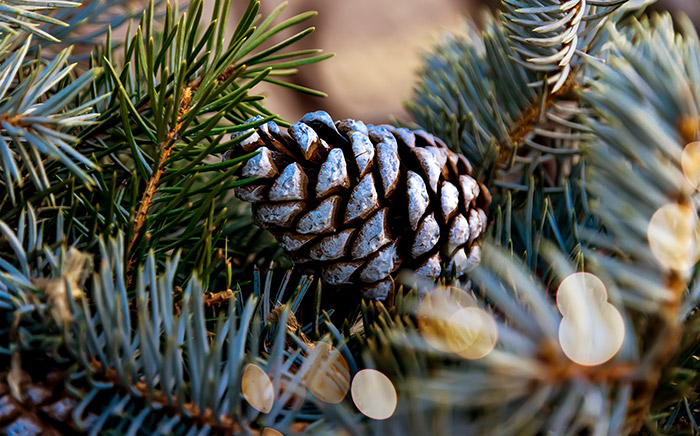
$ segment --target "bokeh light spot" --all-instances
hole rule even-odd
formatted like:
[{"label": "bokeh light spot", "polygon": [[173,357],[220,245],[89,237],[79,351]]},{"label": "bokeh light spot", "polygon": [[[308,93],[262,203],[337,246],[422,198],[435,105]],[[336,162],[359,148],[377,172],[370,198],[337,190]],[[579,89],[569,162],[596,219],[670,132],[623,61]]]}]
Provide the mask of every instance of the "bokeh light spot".
[{"label": "bokeh light spot", "polygon": [[352,381],[351,394],[354,403],[359,411],[368,417],[377,420],[382,420],[387,419],[392,416],[396,409],[397,405],[397,396],[395,388],[389,378],[379,371],[372,369],[366,369],[358,372]]},{"label": "bokeh light spot", "polygon": [[452,326],[447,340],[453,352],[467,359],[480,359],[488,355],[494,348],[497,342],[498,336],[498,327],[492,315],[477,307],[468,307],[455,311],[449,318],[448,323]]},{"label": "bokeh light spot", "polygon": [[263,413],[269,413],[272,408],[274,401],[274,392],[273,385],[269,377],[262,368],[254,364],[249,363],[244,370],[241,383],[242,394],[249,404],[255,409]]},{"label": "bokeh light spot", "polygon": [[688,181],[696,190],[700,190],[700,141],[695,141],[687,144],[684,149],[681,156],[681,167],[684,175]]},{"label": "bokeh light spot", "polygon": [[559,341],[564,354],[571,360],[578,364],[586,366],[593,366],[602,364],[613,358],[619,351],[623,343],[625,335],[625,327],[623,318],[618,309],[607,301],[607,291],[603,282],[594,274],[578,272],[570,275],[563,280],[557,291],[557,305],[562,315],[562,319],[559,328]]},{"label": "bokeh light spot", "polygon": [[451,323],[450,319],[453,314],[463,308],[476,306],[476,300],[464,290],[453,286],[439,286],[434,289],[423,298],[416,313],[418,326],[421,335],[430,346],[442,352],[454,352],[454,344],[450,344],[450,338],[463,338],[460,340],[467,340],[464,332],[454,330],[460,328]]},{"label": "bokeh light spot", "polygon": [[316,398],[328,403],[340,403],[346,395],[350,386],[350,371],[347,363],[340,351],[333,347],[328,342],[317,342],[302,366],[303,378],[307,388]]},{"label": "bokeh light spot", "polygon": [[700,257],[700,221],[695,210],[685,204],[665,204],[653,214],[647,229],[647,235],[651,251],[660,263],[670,269],[677,270],[686,270],[693,267]]}]

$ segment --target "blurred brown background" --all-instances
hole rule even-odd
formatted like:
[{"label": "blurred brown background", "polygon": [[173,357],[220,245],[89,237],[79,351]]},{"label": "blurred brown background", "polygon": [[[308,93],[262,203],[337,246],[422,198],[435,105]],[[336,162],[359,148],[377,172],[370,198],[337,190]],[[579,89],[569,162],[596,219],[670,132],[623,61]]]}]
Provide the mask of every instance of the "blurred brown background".
[{"label": "blurred brown background", "polygon": [[[393,116],[403,119],[409,119],[401,104],[410,94],[423,54],[447,31],[461,31],[465,16],[477,18],[484,9],[498,7],[500,0],[292,0],[280,19],[313,9],[320,13],[306,23],[317,30],[294,48],[319,48],[337,55],[320,63],[301,67],[299,74],[290,78],[292,82],[327,92],[328,98],[309,97],[280,87],[265,86],[263,93],[268,97],[266,106],[289,121],[296,121],[306,112],[319,109],[327,110],[335,119],[351,117],[374,123],[386,122]],[[686,12],[696,24],[700,22],[700,0],[661,0],[653,7]],[[248,0],[234,0],[229,23],[233,28]],[[266,14],[279,4],[281,0],[262,0],[262,13]],[[212,5],[215,0],[206,0]]]}]

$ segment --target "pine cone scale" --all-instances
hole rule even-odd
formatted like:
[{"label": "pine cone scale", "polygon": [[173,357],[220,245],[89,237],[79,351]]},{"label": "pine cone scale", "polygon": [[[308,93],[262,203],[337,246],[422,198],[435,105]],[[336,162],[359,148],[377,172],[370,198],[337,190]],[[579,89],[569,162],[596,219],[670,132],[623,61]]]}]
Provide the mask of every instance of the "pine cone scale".
[{"label": "pine cone scale", "polygon": [[339,210],[342,199],[339,195],[334,195],[323,200],[318,206],[301,217],[296,227],[297,232],[301,234],[321,234],[337,231],[337,226]]},{"label": "pine cone scale", "polygon": [[297,200],[304,201],[308,200],[308,179],[305,173],[296,162],[287,166],[271,186],[267,197],[272,201],[292,201]]},{"label": "pine cone scale", "polygon": [[378,169],[382,182],[384,197],[390,197],[395,191],[399,183],[399,175],[400,161],[396,144],[390,144],[386,142],[380,142],[377,146],[377,159]]},{"label": "pine cone scale", "polygon": [[309,254],[312,259],[320,261],[336,260],[344,256],[349,248],[356,229],[353,228],[344,230],[337,234],[325,237],[315,244],[309,249]]},{"label": "pine cone scale", "polygon": [[348,175],[347,164],[342,151],[339,147],[330,151],[327,159],[320,168],[316,189],[316,198],[319,199],[345,188],[346,189],[350,187],[350,180]]},{"label": "pine cone scale", "polygon": [[416,173],[409,170],[407,178],[408,184],[407,190],[408,208],[408,216],[410,225],[412,230],[416,230],[430,202],[430,198],[424,180]]}]

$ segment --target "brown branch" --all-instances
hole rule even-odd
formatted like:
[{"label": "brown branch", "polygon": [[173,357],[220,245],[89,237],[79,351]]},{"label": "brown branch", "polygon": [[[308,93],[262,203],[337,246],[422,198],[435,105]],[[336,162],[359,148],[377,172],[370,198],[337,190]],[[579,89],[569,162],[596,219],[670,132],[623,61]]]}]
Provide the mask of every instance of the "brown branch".
[{"label": "brown branch", "polygon": [[[213,306],[219,306],[235,298],[235,293],[230,289],[225,289],[227,290],[216,292],[204,292],[202,296],[203,301],[202,302],[205,308],[209,308]],[[174,307],[174,314],[177,315],[181,313],[184,302],[181,298],[180,300],[176,301]],[[180,294],[183,290],[179,287],[176,287],[174,295]],[[135,307],[133,311],[136,311]]]},{"label": "brown branch", "polygon": [[[151,204],[161,178],[165,170],[164,165],[171,153],[181,125],[181,120],[188,112],[190,107],[192,88],[188,85],[183,90],[179,105],[178,116],[175,124],[167,133],[165,138],[158,146],[160,154],[158,165],[148,181],[138,209],[136,213],[133,236],[129,244],[128,252],[131,252],[147,216],[148,210]],[[130,270],[130,263],[126,270]]]},{"label": "brown branch", "polygon": [[[524,111],[508,133],[508,139],[509,143],[498,143],[498,149],[497,166],[501,168],[505,166],[511,159],[518,149],[525,136],[537,126],[542,115],[544,115],[558,97],[571,94],[578,86],[572,75],[556,93],[543,95],[532,102],[531,106]],[[539,111],[543,103],[542,99],[545,99],[544,103],[543,112]],[[513,147],[509,147],[512,143]]]},{"label": "brown branch", "polygon": [[667,288],[673,293],[673,299],[664,306],[658,320],[661,324],[660,328],[655,325],[651,326],[648,333],[654,337],[650,363],[646,373],[641,377],[641,382],[634,387],[633,396],[634,403],[631,405],[627,420],[627,433],[636,433],[640,431],[649,413],[664,370],[678,350],[682,339],[682,325],[678,318],[680,311],[683,293],[686,288],[686,282],[680,274],[674,271],[667,276]]},{"label": "brown branch", "polygon": [[637,363],[627,362],[611,363],[602,365],[592,366],[583,366],[562,357],[560,345],[556,342],[546,341],[540,347],[538,358],[547,368],[546,374],[547,380],[554,384],[559,384],[574,379],[580,378],[588,380],[595,383],[601,383],[614,382],[634,377],[638,367]]},{"label": "brown branch", "polygon": [[[161,178],[165,171],[165,163],[171,155],[173,148],[178,137],[182,119],[187,115],[191,107],[191,99],[193,94],[198,90],[204,76],[199,76],[191,81],[183,88],[179,103],[178,114],[175,125],[168,131],[165,138],[157,147],[160,153],[157,167],[150,177],[147,183],[135,216],[133,236],[129,243],[127,253],[130,253],[126,268],[127,274],[127,286],[130,286],[132,279],[130,273],[134,260],[132,251],[148,215],[148,211],[155,195]],[[246,65],[236,66],[230,63],[216,79],[220,83],[228,79],[237,71],[245,69]]]},{"label": "brown branch", "polygon": [[[150,405],[157,404],[164,413],[171,417],[178,416],[184,421],[199,426],[207,426],[211,428],[214,434],[241,434],[244,430],[243,425],[230,415],[216,417],[210,408],[203,410],[198,406],[191,402],[178,406],[178,399],[173,395],[169,401],[168,396],[163,392],[159,390],[152,392],[144,381],[138,381],[130,386],[124,386],[116,370],[112,368],[104,368],[100,362],[93,360],[90,367],[94,373],[93,377],[108,382],[117,388],[130,392],[136,391],[142,394],[140,398],[134,397],[129,393],[128,395],[132,396],[134,401],[143,401],[143,407],[146,407],[146,398]],[[292,434],[302,433],[309,423],[301,422],[294,422],[290,427]],[[263,430],[245,426],[245,434],[261,435]]]},{"label": "brown branch", "polygon": [[[297,344],[291,336],[294,335],[303,343],[308,346],[313,346],[313,342],[307,337],[301,329],[302,326],[298,322],[293,312],[289,311],[287,314],[286,327],[289,334],[286,338],[286,345],[291,351]],[[266,317],[266,321],[273,323],[279,323],[282,313],[288,305],[282,304],[274,308]]]},{"label": "brown branch", "polygon": [[698,140],[698,134],[700,130],[700,118],[693,116],[682,116],[676,125],[676,129],[680,135],[683,140],[687,143]]},{"label": "brown branch", "polygon": [[234,292],[230,289],[226,289],[226,290],[213,293],[211,292],[204,293],[203,298],[203,303],[205,307],[218,306],[229,300],[234,297]]},{"label": "brown branch", "polygon": [[7,113],[2,113],[0,116],[0,122],[5,122],[15,127],[26,127],[30,125],[24,121],[24,114],[14,114],[14,115]]}]

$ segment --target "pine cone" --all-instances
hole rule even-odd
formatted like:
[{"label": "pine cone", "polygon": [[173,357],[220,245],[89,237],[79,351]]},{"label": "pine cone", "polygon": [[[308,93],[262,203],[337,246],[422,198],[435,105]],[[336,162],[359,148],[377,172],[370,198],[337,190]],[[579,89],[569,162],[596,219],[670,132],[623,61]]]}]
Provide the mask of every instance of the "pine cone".
[{"label": "pine cone", "polygon": [[[19,386],[19,399],[18,393],[13,391],[6,372],[0,373],[0,434],[30,436],[35,435],[52,436],[84,434],[73,424],[71,412],[78,406],[79,400],[68,394],[63,387],[62,381],[63,375],[60,371],[56,370],[47,374],[43,380],[33,382],[27,373],[22,371]],[[97,419],[96,415],[90,414],[85,424],[91,425]]]},{"label": "pine cone", "polygon": [[449,150],[442,141],[423,131],[412,131],[387,125],[373,126],[349,119],[334,123],[328,113],[317,111],[306,115],[284,134],[274,122],[263,124],[256,132],[247,131],[233,136],[248,135],[223,156],[226,160],[256,151],[260,152],[243,164],[237,174],[243,178],[256,178],[252,183],[236,188],[236,197],[253,204],[253,217],[257,224],[270,230],[295,263],[310,271],[319,272],[324,283],[335,285],[359,285],[365,298],[384,299],[393,290],[393,275],[400,267],[412,270],[419,276],[434,279],[444,272],[461,276],[478,263],[480,258],[479,238],[485,232],[487,220],[484,210],[490,204],[490,193],[471,176],[472,167],[466,158]]}]

